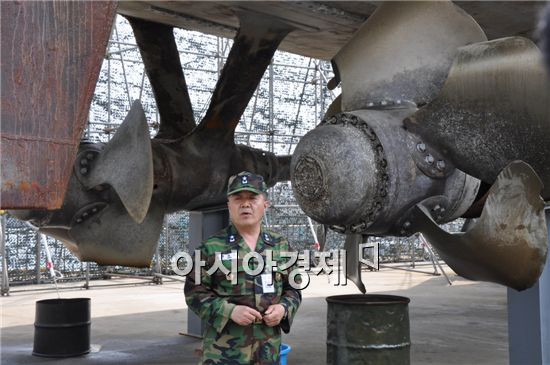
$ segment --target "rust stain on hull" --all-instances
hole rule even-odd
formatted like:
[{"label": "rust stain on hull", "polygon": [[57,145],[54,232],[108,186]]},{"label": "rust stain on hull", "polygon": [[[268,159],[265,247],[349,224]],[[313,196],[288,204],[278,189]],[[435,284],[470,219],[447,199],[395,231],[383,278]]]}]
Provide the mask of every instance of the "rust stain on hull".
[{"label": "rust stain on hull", "polygon": [[89,109],[117,6],[117,2],[52,2],[48,1],[28,2],[1,2],[2,21],[1,28],[1,84],[2,90],[0,139],[1,157],[1,207],[10,209],[27,208],[57,209],[61,207],[83,129],[86,123]]}]

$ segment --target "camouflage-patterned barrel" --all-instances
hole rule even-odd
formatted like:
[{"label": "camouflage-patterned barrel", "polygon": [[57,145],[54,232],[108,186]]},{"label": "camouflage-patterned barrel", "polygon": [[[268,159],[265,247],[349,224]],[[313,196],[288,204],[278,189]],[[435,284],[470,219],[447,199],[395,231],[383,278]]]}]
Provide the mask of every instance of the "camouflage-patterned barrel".
[{"label": "camouflage-patterned barrel", "polygon": [[410,299],[405,297],[389,295],[349,295],[331,296],[326,299],[328,304],[327,321],[327,365],[344,364],[348,365],[361,364],[377,365],[386,364],[397,365],[410,364],[410,333],[408,307]]}]

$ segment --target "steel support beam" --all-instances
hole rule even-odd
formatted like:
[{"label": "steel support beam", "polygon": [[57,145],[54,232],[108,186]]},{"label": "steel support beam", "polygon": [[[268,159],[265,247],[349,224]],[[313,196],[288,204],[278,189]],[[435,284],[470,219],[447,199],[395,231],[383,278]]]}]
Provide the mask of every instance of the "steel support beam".
[{"label": "steel support beam", "polygon": [[[199,247],[201,243],[209,237],[227,226],[229,222],[229,213],[227,207],[201,211],[191,211],[189,214],[189,250],[191,254]],[[203,324],[200,318],[193,312],[188,310],[187,320],[188,325],[186,334],[194,336],[202,337]]]},{"label": "steel support beam", "polygon": [[6,252],[6,236],[7,238],[6,229],[6,215],[2,214],[0,217],[0,238],[1,242],[0,247],[2,259],[2,263],[1,286],[1,296],[8,295],[10,291],[9,284],[8,267],[7,263]]},{"label": "steel support beam", "polygon": [[[550,365],[550,253],[547,257],[546,266],[537,284],[531,288],[524,291],[519,292],[513,289],[508,288],[508,316],[509,350],[509,363],[512,365]],[[550,206],[545,211],[548,230],[550,232]]]},{"label": "steel support beam", "polygon": [[35,276],[36,276],[35,280],[35,284],[41,284],[41,250],[40,233],[36,232],[35,235]]}]

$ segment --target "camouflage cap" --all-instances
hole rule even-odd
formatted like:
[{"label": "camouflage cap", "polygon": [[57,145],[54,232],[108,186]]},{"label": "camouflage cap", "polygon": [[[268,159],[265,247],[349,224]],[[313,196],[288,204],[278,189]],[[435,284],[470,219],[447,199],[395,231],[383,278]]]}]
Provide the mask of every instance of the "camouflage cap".
[{"label": "camouflage cap", "polygon": [[262,176],[258,175],[245,171],[243,171],[236,175],[230,177],[228,184],[227,196],[234,194],[241,191],[250,191],[257,194],[267,194],[267,187]]}]

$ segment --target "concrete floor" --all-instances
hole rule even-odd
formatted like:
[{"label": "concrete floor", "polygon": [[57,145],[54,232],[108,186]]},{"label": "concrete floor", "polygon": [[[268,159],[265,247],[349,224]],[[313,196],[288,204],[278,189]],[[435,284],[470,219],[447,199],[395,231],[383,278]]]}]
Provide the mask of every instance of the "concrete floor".
[{"label": "concrete floor", "polygon": [[[0,299],[2,312],[1,335],[1,364],[121,364],[198,364],[194,351],[200,345],[200,341],[192,337],[181,335],[186,329],[187,309],[182,291],[183,282],[165,281],[163,285],[132,285],[137,281],[129,279],[115,279],[107,281],[94,281],[92,289],[61,289],[61,298],[91,297],[92,317],[91,337],[92,353],[78,358],[56,359],[31,356],[33,343],[35,307],[36,300],[57,298],[55,291],[14,292],[32,287],[12,287],[11,295]],[[412,343],[411,364],[508,364],[506,288],[492,284],[471,282],[451,274],[453,285],[449,286],[443,277],[384,268],[377,272],[363,272],[363,278],[368,292],[402,295],[412,299],[409,305]],[[326,296],[358,292],[351,282],[348,286],[336,286],[329,284],[326,276],[311,277],[311,283],[303,293],[304,301],[295,319],[291,333],[283,336],[283,342],[290,344],[293,349],[288,358],[288,364],[324,364],[326,353]],[[129,284],[122,286],[106,286],[114,283]]]}]

